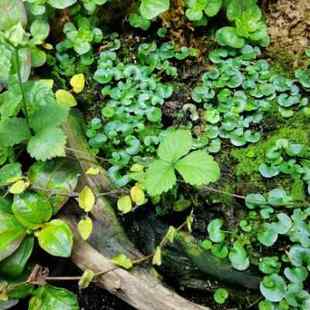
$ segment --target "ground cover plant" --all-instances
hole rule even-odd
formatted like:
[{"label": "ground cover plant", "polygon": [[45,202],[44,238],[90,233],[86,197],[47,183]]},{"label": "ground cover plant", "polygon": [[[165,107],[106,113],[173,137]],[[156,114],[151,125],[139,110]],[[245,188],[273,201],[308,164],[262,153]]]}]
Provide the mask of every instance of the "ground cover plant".
[{"label": "ground cover plant", "polygon": [[[97,284],[136,309],[310,309],[309,277],[310,267],[310,103],[310,50],[304,49],[297,55],[288,55],[286,62],[273,50],[269,50],[270,39],[266,19],[268,1],[244,0],[80,0],[0,0],[0,309],[111,309],[108,305],[94,306],[95,302],[84,304],[89,291]],[[122,303],[114,309],[125,307]]]}]

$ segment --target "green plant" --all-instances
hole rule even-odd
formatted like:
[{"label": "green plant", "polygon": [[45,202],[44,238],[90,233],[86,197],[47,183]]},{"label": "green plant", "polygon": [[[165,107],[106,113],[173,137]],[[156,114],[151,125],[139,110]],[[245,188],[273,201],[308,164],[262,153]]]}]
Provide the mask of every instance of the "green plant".
[{"label": "green plant", "polygon": [[229,294],[227,290],[223,288],[220,288],[216,290],[213,297],[216,302],[216,303],[220,304],[224,304],[229,296]]},{"label": "green plant", "polygon": [[146,172],[145,180],[144,184],[147,191],[151,196],[156,196],[171,189],[176,183],[176,179],[175,170],[182,175],[184,181],[194,186],[205,185],[211,182],[217,181],[220,175],[220,171],[217,164],[209,154],[205,151],[200,150],[189,153],[192,147],[192,137],[190,131],[178,129],[168,132],[161,142],[157,152],[159,159],[153,161]]}]

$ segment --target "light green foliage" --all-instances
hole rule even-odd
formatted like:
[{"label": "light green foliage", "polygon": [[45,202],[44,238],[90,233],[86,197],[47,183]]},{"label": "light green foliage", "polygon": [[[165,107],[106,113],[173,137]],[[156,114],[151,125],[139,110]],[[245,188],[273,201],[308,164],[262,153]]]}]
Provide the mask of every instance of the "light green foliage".
[{"label": "light green foliage", "polygon": [[217,163],[213,160],[212,156],[208,155],[206,151],[195,151],[188,154],[192,146],[192,138],[190,132],[187,130],[178,129],[180,130],[171,130],[162,140],[158,149],[158,153],[159,159],[154,161],[146,172],[145,180],[144,184],[148,193],[152,196],[158,195],[171,189],[175,185],[176,181],[175,169],[180,173],[186,182],[192,185],[202,185],[217,181],[220,175],[220,171]]},{"label": "light green foliage", "polygon": [[223,288],[220,288],[216,290],[213,297],[216,303],[219,304],[224,304],[229,296],[229,294],[227,290]]},{"label": "light green foliage", "polygon": [[182,48],[178,52],[172,43],[164,43],[159,47],[154,42],[141,44],[138,48],[138,64],[122,61],[115,51],[105,51],[101,53],[94,79],[104,86],[100,92],[106,97],[101,110],[101,118],[93,118],[88,126],[87,134],[90,146],[98,151],[102,150],[112,166],[109,170],[109,174],[115,184],[119,186],[124,186],[129,182],[128,167],[135,162],[142,162],[149,156],[154,154],[159,143],[159,137],[162,115],[161,108],[166,100],[172,96],[173,86],[169,83],[161,83],[159,72],[163,72],[168,76],[176,76],[177,72],[176,67],[169,62],[175,59],[184,59],[194,54],[194,50],[187,48]]},{"label": "light green foliage", "polygon": [[156,17],[169,9],[170,1],[171,0],[141,0],[140,11],[141,14],[144,18],[148,19],[152,19]]},{"label": "light green foliage", "polygon": [[[264,118],[277,107],[281,117],[285,118],[293,116],[297,109],[304,111],[309,103],[308,98],[304,96],[301,90],[293,81],[274,72],[267,61],[262,59],[256,60],[260,53],[259,48],[246,45],[240,52],[230,49],[215,49],[209,53],[209,59],[215,64],[212,68],[203,74],[201,80],[192,91],[192,99],[198,104],[203,104],[205,110],[204,116],[207,126],[204,134],[209,141],[209,147],[211,152],[218,152],[221,147],[221,139],[229,139],[234,146],[240,147],[250,143],[257,143],[261,137],[261,133],[256,127],[264,122]],[[272,170],[266,172],[271,174],[276,173]],[[288,112],[293,113],[288,116]],[[214,145],[218,146],[214,150]]]}]

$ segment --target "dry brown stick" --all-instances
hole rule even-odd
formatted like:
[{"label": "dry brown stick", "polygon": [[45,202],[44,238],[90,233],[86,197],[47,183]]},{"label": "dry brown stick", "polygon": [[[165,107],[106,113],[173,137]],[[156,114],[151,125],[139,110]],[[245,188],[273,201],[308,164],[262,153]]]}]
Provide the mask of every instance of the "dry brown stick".
[{"label": "dry brown stick", "polygon": [[166,287],[154,276],[146,269],[139,267],[134,268],[132,273],[120,268],[116,268],[110,260],[101,254],[86,242],[79,237],[74,219],[67,216],[63,219],[69,223],[73,231],[75,237],[75,241],[72,256],[72,260],[77,266],[83,270],[89,269],[96,273],[106,270],[110,271],[102,276],[98,276],[96,284],[101,287],[107,290],[132,306],[137,309],[146,310],[178,310],[182,309],[191,310],[208,310],[209,308],[195,304],[185,299]]}]

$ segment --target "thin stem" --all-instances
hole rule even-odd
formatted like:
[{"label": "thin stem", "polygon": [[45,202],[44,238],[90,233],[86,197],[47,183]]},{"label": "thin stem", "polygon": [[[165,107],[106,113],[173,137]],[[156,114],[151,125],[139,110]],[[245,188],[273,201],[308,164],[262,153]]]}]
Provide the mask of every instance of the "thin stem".
[{"label": "thin stem", "polygon": [[18,53],[19,49],[14,47],[15,51],[15,55],[17,68],[17,74],[19,85],[21,92],[22,96],[22,100],[24,108],[25,115],[28,126],[30,127],[29,117],[28,112],[26,100],[25,93],[24,91],[22,79],[20,69],[21,69],[19,55]]}]

